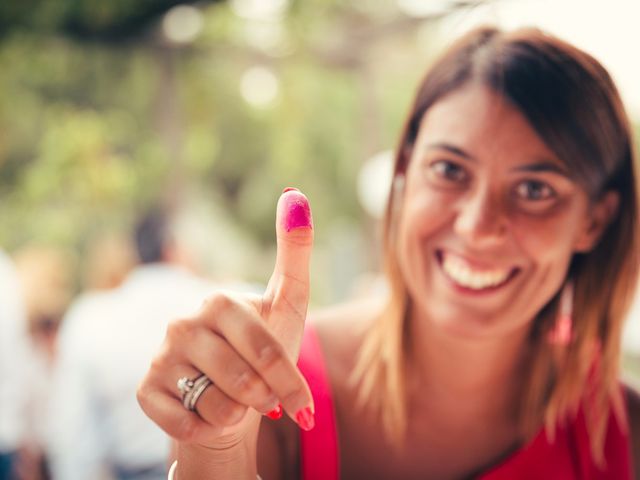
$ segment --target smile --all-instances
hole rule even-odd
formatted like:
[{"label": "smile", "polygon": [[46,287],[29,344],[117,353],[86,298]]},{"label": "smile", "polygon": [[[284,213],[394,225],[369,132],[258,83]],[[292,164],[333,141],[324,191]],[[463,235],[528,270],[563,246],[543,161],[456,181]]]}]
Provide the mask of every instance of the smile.
[{"label": "smile", "polygon": [[479,268],[460,256],[439,250],[436,255],[445,274],[455,285],[464,289],[476,291],[483,291],[494,290],[504,285],[518,272],[518,268]]}]

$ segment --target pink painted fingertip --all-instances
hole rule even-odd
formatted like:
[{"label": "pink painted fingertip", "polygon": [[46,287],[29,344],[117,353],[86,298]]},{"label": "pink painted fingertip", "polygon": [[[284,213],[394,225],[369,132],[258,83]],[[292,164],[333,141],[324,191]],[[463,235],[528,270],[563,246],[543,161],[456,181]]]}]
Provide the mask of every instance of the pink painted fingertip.
[{"label": "pink painted fingertip", "polygon": [[290,192],[296,192],[283,197],[285,213],[283,223],[284,228],[288,232],[294,229],[307,227],[308,228],[313,228],[313,224],[310,207],[306,197],[296,189],[284,190]]}]

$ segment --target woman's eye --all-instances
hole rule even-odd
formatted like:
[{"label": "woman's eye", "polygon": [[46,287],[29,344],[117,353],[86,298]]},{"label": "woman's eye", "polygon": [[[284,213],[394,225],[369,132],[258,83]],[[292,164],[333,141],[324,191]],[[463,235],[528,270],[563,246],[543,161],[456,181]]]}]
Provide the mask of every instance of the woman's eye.
[{"label": "woman's eye", "polygon": [[437,177],[455,182],[465,182],[468,178],[468,174],[464,168],[452,162],[444,160],[440,160],[430,164],[429,167],[431,170]]},{"label": "woman's eye", "polygon": [[556,196],[556,192],[547,184],[541,181],[529,180],[530,181],[525,181],[517,185],[516,190],[516,195],[523,199],[533,201],[541,201],[551,199]]}]

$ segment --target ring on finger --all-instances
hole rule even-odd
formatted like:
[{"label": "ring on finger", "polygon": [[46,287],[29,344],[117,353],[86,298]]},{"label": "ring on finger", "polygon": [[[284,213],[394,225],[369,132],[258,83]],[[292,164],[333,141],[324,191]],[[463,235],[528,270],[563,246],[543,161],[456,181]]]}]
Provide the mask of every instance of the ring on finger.
[{"label": "ring on finger", "polygon": [[182,395],[182,403],[185,408],[190,411],[195,411],[196,405],[200,397],[203,393],[213,382],[204,374],[202,374],[192,379],[185,377],[181,377],[177,382],[177,386]]},{"label": "ring on finger", "polygon": [[189,391],[193,389],[194,383],[194,379],[190,379],[190,378],[185,376],[180,378],[179,378],[177,382],[177,387],[182,397],[183,398]]}]

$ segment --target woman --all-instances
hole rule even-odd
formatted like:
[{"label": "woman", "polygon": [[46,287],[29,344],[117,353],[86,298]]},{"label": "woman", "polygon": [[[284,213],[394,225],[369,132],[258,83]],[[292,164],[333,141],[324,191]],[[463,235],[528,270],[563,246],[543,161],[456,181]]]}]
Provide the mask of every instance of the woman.
[{"label": "woman", "polygon": [[[622,322],[638,276],[639,251],[638,190],[628,121],[611,77],[591,56],[534,28],[505,33],[487,27],[467,34],[436,62],[420,86],[398,148],[385,226],[386,264],[390,288],[390,299],[340,307],[317,316],[302,334],[309,290],[308,265],[312,241],[312,219],[306,197],[288,188],[279,200],[277,221],[278,251],[274,273],[262,299],[216,293],[196,316],[175,322],[139,390],[139,400],[146,413],[178,442],[176,478],[303,478],[387,479],[520,478],[632,478],[631,430],[635,432],[640,401],[619,383],[618,363]],[[277,419],[281,406],[295,422],[261,420],[260,413]]]}]

